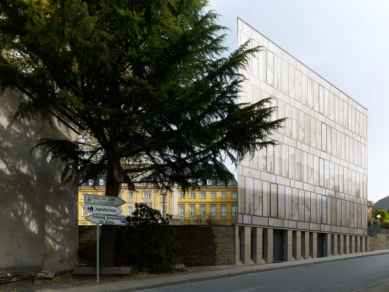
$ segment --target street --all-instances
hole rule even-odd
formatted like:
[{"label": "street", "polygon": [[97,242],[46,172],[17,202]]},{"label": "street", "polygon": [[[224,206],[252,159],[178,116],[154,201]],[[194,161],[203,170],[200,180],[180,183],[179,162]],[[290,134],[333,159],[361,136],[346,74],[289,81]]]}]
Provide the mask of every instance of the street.
[{"label": "street", "polygon": [[164,291],[185,291],[240,292],[252,292],[256,291],[263,292],[275,292],[326,291],[334,292],[339,291],[354,291],[389,279],[389,254],[325,263],[273,271],[252,274],[227,278],[164,287],[156,289],[142,290],[151,292]]}]

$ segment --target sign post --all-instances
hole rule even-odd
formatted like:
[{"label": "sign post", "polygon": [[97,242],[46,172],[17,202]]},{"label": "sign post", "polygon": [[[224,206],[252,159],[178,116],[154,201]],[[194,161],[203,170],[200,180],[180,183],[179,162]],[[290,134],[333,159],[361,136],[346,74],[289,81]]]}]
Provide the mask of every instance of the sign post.
[{"label": "sign post", "polygon": [[85,200],[86,206],[85,211],[92,214],[84,218],[91,222],[96,224],[96,284],[99,284],[99,271],[100,273],[99,264],[99,224],[112,225],[118,225],[122,226],[126,225],[126,216],[114,216],[122,212],[117,206],[123,205],[126,202],[120,198],[112,196],[86,195]]},{"label": "sign post", "polygon": [[99,224],[96,224],[96,278],[96,284],[99,284]]}]

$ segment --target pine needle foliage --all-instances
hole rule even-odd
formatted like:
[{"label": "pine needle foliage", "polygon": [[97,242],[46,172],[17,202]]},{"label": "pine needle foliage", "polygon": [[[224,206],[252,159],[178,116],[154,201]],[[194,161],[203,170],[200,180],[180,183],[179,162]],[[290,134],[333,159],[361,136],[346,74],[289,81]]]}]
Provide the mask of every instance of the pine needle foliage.
[{"label": "pine needle foliage", "polygon": [[[80,147],[78,141],[39,140],[37,147],[44,147],[50,157],[61,159],[65,164],[62,180],[82,182],[107,174],[106,195],[118,196],[121,184],[126,183],[130,189],[134,187],[134,181],[141,179],[160,188],[168,189],[177,184],[184,188],[197,187],[200,180],[216,179],[227,183],[233,176],[222,164],[228,156],[234,164],[257,149],[276,144],[268,135],[280,126],[283,120],[270,120],[275,109],[267,98],[253,104],[236,103],[238,93],[244,78],[238,71],[245,67],[251,55],[260,49],[244,45],[225,58],[227,48],[223,45],[225,28],[217,24],[218,15],[213,11],[208,11],[206,0],[4,0],[0,2],[0,87],[17,89],[28,99],[22,99],[14,120],[38,118],[49,124],[56,118],[85,135],[95,137],[98,149],[90,150]],[[141,159],[141,163],[133,163],[129,168],[129,162]]]}]

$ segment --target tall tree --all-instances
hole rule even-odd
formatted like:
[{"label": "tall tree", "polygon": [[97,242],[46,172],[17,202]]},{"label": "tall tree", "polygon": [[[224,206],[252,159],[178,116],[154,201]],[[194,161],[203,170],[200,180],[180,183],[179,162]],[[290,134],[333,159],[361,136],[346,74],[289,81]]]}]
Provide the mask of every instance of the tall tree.
[{"label": "tall tree", "polygon": [[[232,177],[222,164],[228,156],[234,163],[258,149],[276,143],[268,135],[280,126],[283,120],[270,120],[275,108],[270,106],[268,98],[253,104],[236,103],[243,76],[238,71],[245,67],[251,54],[257,52],[260,48],[249,48],[248,43],[224,58],[227,48],[223,46],[225,28],[217,24],[217,13],[207,10],[207,0],[2,0],[0,4],[0,86],[18,89],[27,99],[23,99],[14,117],[16,121],[25,118],[38,118],[50,123],[54,117],[83,133],[96,139],[97,147],[80,147],[77,141],[40,140],[36,145],[43,147],[54,158],[60,158],[65,164],[63,180],[85,181],[102,174],[107,176],[106,195],[117,196],[123,182],[133,189],[135,180],[139,178],[159,188],[171,188],[175,183],[185,188],[196,187],[198,181],[213,178],[228,182]],[[115,227],[103,226],[102,237],[102,265],[112,265]],[[127,164],[140,158],[142,163]]]}]

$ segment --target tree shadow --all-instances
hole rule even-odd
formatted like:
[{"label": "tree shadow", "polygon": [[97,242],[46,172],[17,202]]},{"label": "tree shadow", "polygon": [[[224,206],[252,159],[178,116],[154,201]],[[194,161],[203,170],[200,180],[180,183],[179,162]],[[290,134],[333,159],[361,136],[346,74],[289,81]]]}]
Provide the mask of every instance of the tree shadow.
[{"label": "tree shadow", "polygon": [[63,139],[70,138],[75,139],[75,135],[58,122],[53,129],[48,126],[42,129],[41,122],[32,120],[11,124],[12,115],[18,107],[20,94],[13,91],[7,90],[0,93],[0,219],[2,223],[0,230],[0,272],[19,271],[32,271],[51,270],[56,271],[73,269],[76,261],[77,238],[77,187],[72,185],[61,186],[60,179],[62,167],[60,161],[49,161],[41,149],[30,151],[39,138],[56,138]]}]

